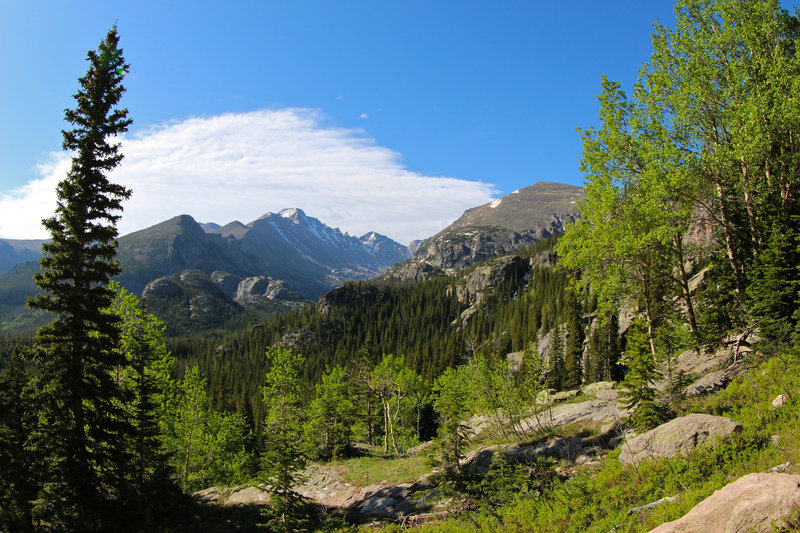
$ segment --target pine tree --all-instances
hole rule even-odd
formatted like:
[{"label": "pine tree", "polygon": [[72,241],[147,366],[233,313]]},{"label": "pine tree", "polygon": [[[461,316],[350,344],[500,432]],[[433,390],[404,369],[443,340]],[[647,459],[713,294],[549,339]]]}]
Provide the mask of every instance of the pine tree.
[{"label": "pine tree", "polygon": [[760,348],[771,351],[787,348],[792,344],[792,338],[797,326],[797,317],[792,315],[798,313],[798,301],[800,297],[800,275],[798,275],[798,264],[800,264],[800,235],[795,228],[800,217],[794,217],[793,224],[783,224],[776,219],[773,223],[770,235],[753,269],[752,282],[747,289],[751,312],[757,317],[758,325],[765,340],[760,343]]},{"label": "pine tree", "polygon": [[585,336],[582,319],[581,306],[573,292],[569,291],[567,298],[568,317],[567,324],[567,336],[564,361],[565,369],[565,376],[564,387],[567,389],[575,389],[580,387],[583,376],[583,344]]},{"label": "pine tree", "polygon": [[637,320],[631,326],[628,333],[628,339],[625,353],[626,363],[629,369],[622,384],[623,389],[621,393],[625,407],[631,411],[630,420],[636,427],[647,429],[655,427],[667,419],[665,411],[657,402],[658,392],[654,385],[655,381],[661,377],[656,367],[655,357],[649,349],[647,337],[643,324]]},{"label": "pine tree", "polygon": [[552,341],[549,352],[549,369],[546,376],[546,383],[549,388],[559,390],[563,389],[566,379],[566,372],[563,352],[564,345],[560,326],[556,326],[552,331]]},{"label": "pine tree", "polygon": [[108,139],[126,131],[130,123],[125,109],[116,108],[124,91],[121,82],[129,67],[123,58],[115,26],[108,33],[97,50],[88,52],[89,68],[76,95],[77,108],[66,111],[65,118],[75,129],[63,132],[65,150],[75,151],[70,172],[57,188],[58,203],[54,216],[43,221],[51,236],[51,241],[43,245],[42,271],[34,276],[35,283],[44,293],[29,300],[29,307],[53,313],[54,321],[39,330],[36,339],[36,357],[42,362],[38,386],[41,412],[36,445],[48,465],[41,494],[36,503],[36,513],[54,527],[88,530],[103,528],[103,511],[110,511],[108,504],[118,497],[120,480],[116,476],[126,459],[119,448],[125,429],[118,406],[119,388],[112,378],[110,370],[126,363],[116,348],[119,342],[119,317],[102,311],[113,302],[114,294],[108,287],[109,280],[120,271],[116,255],[117,222],[122,202],[131,192],[123,186],[109,182],[105,175],[120,163],[123,157],[117,144],[109,144]]},{"label": "pine tree", "polygon": [[301,530],[305,521],[303,510],[304,498],[293,489],[303,479],[301,473],[307,462],[307,456],[304,448],[303,429],[305,410],[302,399],[305,387],[300,377],[304,360],[302,356],[281,348],[272,348],[266,352],[270,366],[262,392],[266,409],[264,451],[262,457],[263,479],[269,487],[271,495],[270,504],[265,512],[270,528],[275,531],[291,532]]},{"label": "pine tree", "polygon": [[0,531],[33,531],[32,511],[31,502],[36,494],[36,464],[27,447],[29,437],[36,420],[36,414],[32,407],[28,385],[30,378],[30,373],[26,366],[22,348],[18,345],[0,372]]}]

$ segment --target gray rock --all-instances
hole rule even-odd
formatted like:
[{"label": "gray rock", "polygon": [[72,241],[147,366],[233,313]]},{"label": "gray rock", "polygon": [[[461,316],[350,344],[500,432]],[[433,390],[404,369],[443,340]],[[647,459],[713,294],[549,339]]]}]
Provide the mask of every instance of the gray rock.
[{"label": "gray rock", "polygon": [[469,274],[457,290],[457,298],[463,303],[473,304],[479,302],[487,292],[490,293],[503,284],[514,278],[522,279],[529,269],[529,264],[517,256],[510,256],[499,259],[493,264],[476,268]]},{"label": "gray rock", "polygon": [[393,266],[385,273],[383,277],[393,278],[402,281],[418,282],[423,281],[437,277],[444,276],[445,272],[440,268],[424,262],[406,261]]},{"label": "gray rock", "polygon": [[243,279],[239,284],[236,291],[235,300],[240,303],[253,304],[257,304],[265,300],[286,300],[295,301],[303,299],[302,295],[290,287],[286,282],[263,276],[255,276]]},{"label": "gray rock", "polygon": [[613,391],[614,385],[615,387],[615,382],[611,381],[602,381],[593,383],[587,385],[582,388],[583,393],[593,397],[605,396],[606,391]]},{"label": "gray rock", "polygon": [[719,490],[698,504],[680,519],[666,523],[652,530],[651,533],[671,533],[695,531],[702,532],[774,532],[773,523],[779,527],[785,525],[785,520],[800,503],[800,475],[776,473],[753,473],[742,477]]},{"label": "gray rock", "polygon": [[183,291],[181,287],[178,284],[166,277],[162,277],[152,281],[145,286],[142,294],[142,298],[153,297],[168,298],[182,295]]},{"label": "gray rock", "polygon": [[428,263],[447,270],[451,269],[460,270],[484,260],[517,251],[523,247],[544,238],[563,233],[566,223],[577,219],[579,215],[579,202],[584,196],[583,190],[577,187],[554,183],[540,182],[488,203],[468,210],[455,222],[434,236],[414,247],[414,260]]},{"label": "gray rock", "polygon": [[741,364],[736,366],[709,372],[698,379],[684,389],[683,394],[687,397],[693,397],[708,394],[722,389],[736,377],[742,373],[746,368]]},{"label": "gray rock", "polygon": [[211,279],[219,288],[224,294],[230,298],[235,298],[239,285],[242,280],[240,276],[218,270],[211,273]]},{"label": "gray rock", "polygon": [[608,399],[595,399],[582,402],[556,405],[548,409],[540,409],[538,416],[528,418],[521,423],[524,431],[534,431],[556,427],[569,424],[582,423],[604,424],[617,421],[627,416],[628,412],[614,400]]},{"label": "gray rock", "polygon": [[629,439],[622,443],[622,451],[619,457],[620,461],[627,464],[637,464],[643,460],[663,457],[668,458],[685,453],[705,443],[713,444],[714,440],[719,437],[724,437],[734,432],[741,431],[741,425],[727,418],[703,414],[693,414],[677,418],[643,434]]},{"label": "gray rock", "polygon": [[370,492],[363,502],[359,505],[359,509],[362,514],[372,517],[379,518],[393,518],[421,511],[417,502],[412,496],[417,490],[416,484],[401,484],[399,485],[379,488],[373,492]]},{"label": "gray rock", "polygon": [[254,486],[248,486],[234,492],[225,500],[225,505],[229,506],[250,505],[263,505],[269,502],[270,498],[270,494],[265,489]]}]

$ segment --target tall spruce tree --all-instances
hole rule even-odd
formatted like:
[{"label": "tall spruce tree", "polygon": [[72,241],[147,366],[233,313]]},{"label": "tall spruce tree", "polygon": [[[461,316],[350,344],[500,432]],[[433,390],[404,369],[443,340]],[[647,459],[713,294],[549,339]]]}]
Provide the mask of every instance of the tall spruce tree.
[{"label": "tall spruce tree", "polygon": [[80,80],[80,88],[75,95],[76,108],[66,110],[65,119],[75,127],[63,133],[65,150],[74,151],[71,169],[57,188],[58,201],[54,216],[43,221],[52,239],[42,247],[41,271],[33,278],[43,293],[29,300],[28,306],[54,314],[53,322],[39,330],[36,339],[36,353],[41,369],[38,383],[40,420],[35,442],[47,465],[35,511],[44,522],[55,528],[88,530],[104,528],[104,514],[119,495],[121,463],[126,460],[119,445],[124,426],[119,408],[119,387],[112,378],[110,369],[126,364],[118,349],[120,333],[118,316],[102,311],[111,305],[115,295],[107,284],[120,270],[116,255],[117,222],[122,201],[130,196],[129,190],[108,180],[106,174],[119,164],[123,157],[118,144],[108,141],[126,131],[131,122],[125,110],[117,107],[124,90],[121,81],[129,69],[118,46],[118,34],[114,26],[96,50],[88,52],[89,70]]},{"label": "tall spruce tree", "polygon": [[583,346],[585,338],[584,326],[583,326],[581,305],[573,291],[569,291],[567,298],[567,337],[565,347],[564,365],[565,367],[565,376],[564,387],[568,389],[575,389],[581,386],[583,375]]}]

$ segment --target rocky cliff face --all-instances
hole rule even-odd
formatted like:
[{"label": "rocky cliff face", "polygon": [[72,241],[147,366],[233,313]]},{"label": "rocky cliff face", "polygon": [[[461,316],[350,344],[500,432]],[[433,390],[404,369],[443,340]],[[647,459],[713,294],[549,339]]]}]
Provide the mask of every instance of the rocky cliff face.
[{"label": "rocky cliff face", "polygon": [[426,263],[445,269],[463,269],[477,262],[504,254],[512,253],[527,245],[542,239],[563,233],[566,224],[577,219],[579,212],[578,202],[584,197],[583,189],[575,186],[546,182],[540,182],[484,205],[468,210],[455,222],[434,236],[420,243],[414,243],[413,261]]}]

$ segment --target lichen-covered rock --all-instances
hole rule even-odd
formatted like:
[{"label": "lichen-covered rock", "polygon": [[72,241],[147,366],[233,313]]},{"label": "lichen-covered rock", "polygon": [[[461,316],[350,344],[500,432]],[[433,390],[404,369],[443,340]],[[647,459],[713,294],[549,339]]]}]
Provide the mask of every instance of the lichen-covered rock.
[{"label": "lichen-covered rock", "polygon": [[668,458],[685,453],[705,443],[712,443],[716,438],[727,436],[734,432],[741,431],[741,425],[727,418],[703,414],[691,414],[687,416],[677,418],[643,434],[637,436],[622,443],[622,451],[619,457],[620,461],[627,464],[636,464],[644,460],[663,457]]},{"label": "lichen-covered rock", "polygon": [[781,528],[783,520],[800,504],[800,475],[775,473],[753,473],[742,477],[719,490],[698,504],[680,519],[663,524],[650,532],[653,533],[704,532],[734,533],[747,531],[757,533],[773,531],[773,523]]}]

